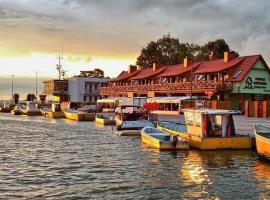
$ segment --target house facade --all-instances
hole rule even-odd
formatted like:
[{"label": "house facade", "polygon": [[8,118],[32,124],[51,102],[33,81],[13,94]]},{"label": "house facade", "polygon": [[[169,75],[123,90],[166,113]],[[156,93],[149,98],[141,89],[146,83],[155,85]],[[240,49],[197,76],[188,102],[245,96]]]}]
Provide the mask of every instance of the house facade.
[{"label": "house facade", "polygon": [[161,96],[182,96],[191,94],[201,97],[207,96],[210,99],[214,99],[227,101],[231,101],[233,109],[239,109],[241,103],[246,100],[266,100],[270,99],[270,71],[268,66],[261,55],[243,56],[239,57],[224,51],[224,59],[213,59],[212,55],[209,56],[209,61],[205,61],[192,63],[186,58],[182,64],[167,66],[163,66],[154,64],[152,68],[142,69],[137,68],[137,66],[129,66],[128,71],[124,71],[119,74],[119,76],[111,80],[106,87],[102,87],[100,93],[102,97],[114,97],[129,96],[127,97],[142,96],[152,97]]},{"label": "house facade", "polygon": [[68,84],[68,80],[60,80],[56,79],[54,80],[49,80],[43,81],[44,91],[42,94],[45,97],[46,101],[61,102],[70,100],[69,99]]},{"label": "house facade", "polygon": [[95,103],[99,98],[100,100],[100,88],[103,87],[107,86],[109,79],[105,78],[100,78],[88,77],[84,75],[78,75],[80,76],[75,76],[68,79],[68,88],[70,96],[70,101],[72,102],[76,102]]}]

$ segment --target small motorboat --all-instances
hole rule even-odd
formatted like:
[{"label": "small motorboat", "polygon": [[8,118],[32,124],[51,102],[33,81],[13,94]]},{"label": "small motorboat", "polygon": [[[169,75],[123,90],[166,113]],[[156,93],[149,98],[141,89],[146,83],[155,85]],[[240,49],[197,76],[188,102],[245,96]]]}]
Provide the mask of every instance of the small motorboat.
[{"label": "small motorboat", "polygon": [[180,137],[174,136],[169,134],[165,132],[152,127],[146,127],[141,130],[141,136],[142,142],[152,148],[154,148],[162,150],[166,150],[183,149],[189,149],[189,144],[188,140],[181,139]]},{"label": "small motorboat", "polygon": [[154,127],[153,123],[150,121],[145,118],[147,118],[142,107],[138,106],[128,105],[124,105],[126,106],[120,106],[115,109],[116,117],[115,116],[115,121],[117,129],[119,135],[124,136],[137,136],[141,135],[141,129],[147,126]]},{"label": "small motorboat", "polygon": [[65,116],[64,112],[62,110],[61,112],[60,104],[58,103],[53,103],[51,109],[45,108],[40,109],[41,112],[44,117],[53,118],[64,118]]},{"label": "small motorboat", "polygon": [[24,106],[21,108],[22,114],[30,116],[40,116],[41,114],[40,108],[39,110],[38,107],[38,102],[34,101],[28,101],[26,104],[26,106]]},{"label": "small motorboat", "polygon": [[270,127],[265,126],[260,124],[256,124],[254,130],[255,137],[256,143],[256,147],[258,154],[259,154],[264,157],[270,160]]},{"label": "small motorboat", "polygon": [[11,109],[11,114],[16,115],[21,115],[22,113],[21,107],[18,105],[16,106],[15,107],[12,111]]},{"label": "small motorboat", "polygon": [[78,121],[94,121],[95,119],[95,113],[87,113],[82,111],[71,109],[66,109],[65,111],[64,109],[64,114],[67,119]]},{"label": "small motorboat", "polygon": [[96,124],[101,125],[114,125],[115,123],[113,116],[109,116],[104,114],[105,113],[97,113],[95,119]]}]

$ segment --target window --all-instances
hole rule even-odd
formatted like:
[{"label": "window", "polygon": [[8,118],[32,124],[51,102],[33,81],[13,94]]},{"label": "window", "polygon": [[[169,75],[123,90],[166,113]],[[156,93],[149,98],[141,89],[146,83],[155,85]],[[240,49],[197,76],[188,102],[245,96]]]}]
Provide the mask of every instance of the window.
[{"label": "window", "polygon": [[241,74],[242,70],[241,69],[237,70],[233,75],[232,78],[235,79]]},{"label": "window", "polygon": [[86,103],[87,99],[87,96],[84,96],[84,100]]},{"label": "window", "polygon": [[98,84],[95,84],[95,90],[97,90],[98,86]]}]

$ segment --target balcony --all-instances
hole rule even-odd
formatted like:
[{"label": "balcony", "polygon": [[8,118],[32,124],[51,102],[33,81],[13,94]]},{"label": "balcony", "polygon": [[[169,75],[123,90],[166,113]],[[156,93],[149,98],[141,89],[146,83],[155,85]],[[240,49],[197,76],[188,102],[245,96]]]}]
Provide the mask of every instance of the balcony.
[{"label": "balcony", "polygon": [[[100,95],[112,95],[123,94],[128,92],[132,92],[136,93],[141,94],[149,92],[168,93],[189,93],[191,89],[191,82],[182,82],[178,83],[169,83],[155,84],[135,85],[121,86],[117,86],[101,87],[100,91]],[[196,82],[192,82],[192,92],[195,93],[215,92],[218,91],[228,91],[232,90],[232,83],[230,82],[226,82],[206,81],[194,81]]]}]

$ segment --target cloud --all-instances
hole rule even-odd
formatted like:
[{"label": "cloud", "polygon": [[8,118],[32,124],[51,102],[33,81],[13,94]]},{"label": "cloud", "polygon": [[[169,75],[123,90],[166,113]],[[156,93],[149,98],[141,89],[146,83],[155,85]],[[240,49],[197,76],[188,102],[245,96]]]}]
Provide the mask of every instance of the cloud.
[{"label": "cloud", "polygon": [[[64,40],[65,51],[76,54],[89,55],[105,55],[123,57],[131,57],[136,58],[140,50],[148,41],[157,39],[163,35],[171,32],[173,36],[178,37],[183,42],[195,42],[201,44],[209,40],[213,40],[217,38],[223,38],[230,44],[231,48],[242,54],[257,52],[262,53],[266,58],[270,56],[270,47],[266,46],[268,39],[268,34],[270,30],[270,14],[268,11],[270,7],[270,2],[267,0],[256,1],[246,0],[240,0],[236,1],[230,0],[146,0],[120,0],[116,1],[106,0],[75,0],[71,1],[65,0],[57,0],[53,1],[39,0],[34,1],[28,0],[21,1],[17,0],[0,0],[0,20],[1,38],[6,38],[2,45],[7,47],[16,46],[27,51],[33,50],[38,51],[42,51],[55,52],[59,51],[59,41]],[[11,45],[15,43],[19,45]]]}]

